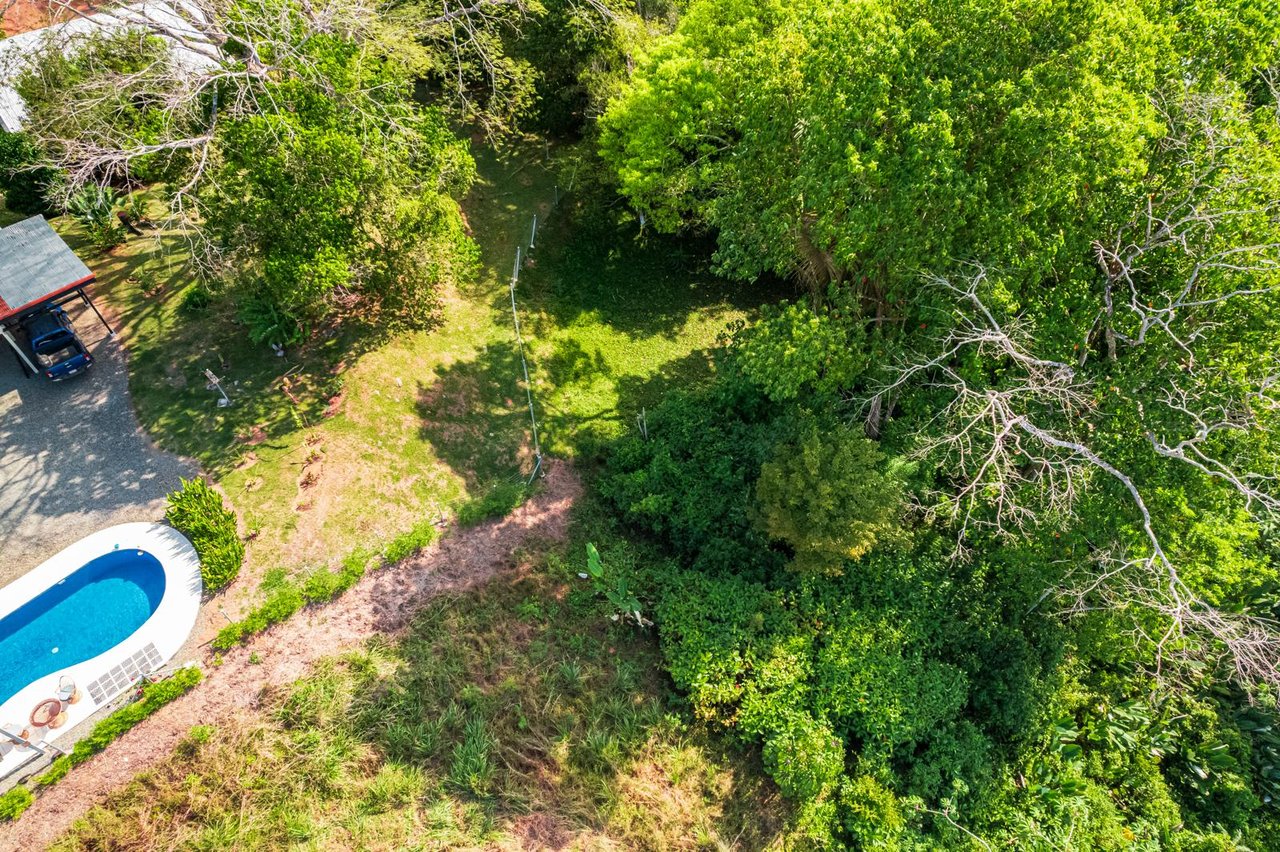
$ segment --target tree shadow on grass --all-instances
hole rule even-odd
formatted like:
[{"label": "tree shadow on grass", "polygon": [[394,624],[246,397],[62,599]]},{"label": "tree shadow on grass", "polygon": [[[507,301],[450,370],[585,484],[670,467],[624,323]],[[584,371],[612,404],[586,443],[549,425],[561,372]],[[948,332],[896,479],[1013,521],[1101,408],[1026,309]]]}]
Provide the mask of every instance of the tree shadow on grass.
[{"label": "tree shadow on grass", "polygon": [[[232,294],[216,295],[203,308],[184,307],[184,300],[198,284],[188,263],[189,253],[180,233],[140,236],[110,252],[95,252],[73,226],[68,226],[68,242],[79,250],[97,276],[94,293],[129,349],[129,388],[139,421],[161,447],[197,459],[215,477],[228,472],[252,447],[281,448],[288,446],[291,435],[335,413],[341,397],[344,367],[386,342],[392,327],[373,321],[355,309],[319,328],[303,343],[279,358],[267,344],[252,341],[238,316],[238,306]],[[207,385],[206,369],[218,377],[232,404],[220,408],[221,393]]]},{"label": "tree shadow on grass", "polygon": [[707,238],[653,234],[638,236],[633,225],[583,218],[591,214],[556,211],[542,232],[538,248],[521,273],[520,294],[524,307],[543,312],[562,328],[588,313],[612,328],[636,338],[660,336],[675,338],[695,311],[716,307],[749,311],[782,298],[795,296],[795,287],[768,277],[752,282],[731,281],[713,273],[711,259],[715,244]]},{"label": "tree shadow on grass", "polygon": [[[531,473],[534,461],[531,425],[520,357],[515,342],[488,344],[472,360],[457,362],[439,371],[434,382],[417,384],[416,413],[420,420],[419,437],[431,443],[437,456],[466,482],[468,489],[483,488]],[[699,349],[663,364],[656,373],[643,376],[617,373],[599,352],[570,337],[557,336],[550,354],[537,361],[529,355],[529,369],[534,385],[534,405],[543,452],[571,456],[589,455],[636,424],[636,416],[660,403],[673,388],[693,386],[708,379],[712,372],[713,350]]]},{"label": "tree shadow on grass", "polygon": [[[545,395],[540,399],[540,413],[545,435],[544,443],[554,448],[563,448],[579,456],[592,456],[629,430],[640,428],[646,413],[661,403],[666,396],[677,389],[687,389],[709,381],[714,371],[714,349],[701,348],[666,362],[652,375],[607,374],[604,379],[608,386],[609,405],[600,405],[595,411],[585,411],[574,395],[576,388],[572,383],[560,387],[561,393]],[[598,374],[584,374],[584,381],[600,380]]]},{"label": "tree shadow on grass", "polygon": [[470,491],[521,476],[532,469],[533,455],[529,432],[530,421],[522,381],[522,368],[514,345],[495,344],[484,347],[473,360],[455,363],[441,371],[435,381],[428,384],[418,382],[416,408],[420,421],[419,436],[431,443],[437,456],[465,481]]}]

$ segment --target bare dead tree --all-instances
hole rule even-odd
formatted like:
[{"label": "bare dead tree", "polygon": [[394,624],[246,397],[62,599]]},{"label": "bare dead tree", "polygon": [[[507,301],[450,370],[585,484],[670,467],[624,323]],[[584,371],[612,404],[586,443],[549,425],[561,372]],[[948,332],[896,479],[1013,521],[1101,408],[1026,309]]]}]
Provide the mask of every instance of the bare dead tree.
[{"label": "bare dead tree", "polygon": [[[932,420],[933,433],[916,449],[916,455],[934,457],[956,475],[957,489],[940,497],[934,510],[952,512],[963,540],[976,525],[1002,535],[1017,536],[1053,518],[1062,523],[1085,488],[1102,478],[1120,485],[1139,521],[1147,552],[1138,558],[1118,558],[1115,545],[1095,553],[1087,571],[1075,571],[1056,593],[1070,612],[1081,612],[1098,605],[1156,614],[1164,630],[1149,636],[1142,619],[1135,620],[1135,636],[1148,641],[1155,652],[1156,675],[1164,674],[1167,663],[1221,647],[1242,681],[1280,685],[1280,627],[1254,615],[1224,612],[1203,600],[1184,581],[1157,528],[1157,523],[1139,483],[1092,445],[1093,384],[1073,365],[1032,354],[1030,333],[1016,320],[1004,321],[982,300],[986,271],[978,267],[961,283],[933,276],[929,283],[954,299],[954,322],[934,354],[904,361],[866,403],[879,405],[911,384],[947,392],[951,399]],[[1152,441],[1159,455],[1185,462],[1234,488],[1250,507],[1269,512],[1278,508],[1275,498],[1264,488],[1274,477],[1234,472],[1202,453],[1199,436],[1234,427],[1229,420],[1200,419],[1201,431],[1174,446]],[[989,383],[969,377],[959,364],[975,353],[999,367],[1003,380]],[[1183,397],[1170,396],[1169,405],[1183,406]]]},{"label": "bare dead tree", "polygon": [[[1187,176],[1165,190],[1149,195],[1144,209],[1109,238],[1094,243],[1095,256],[1104,278],[1103,304],[1089,336],[1101,328],[1108,359],[1117,359],[1117,344],[1136,348],[1145,344],[1151,332],[1162,332],[1185,356],[1187,369],[1195,369],[1194,342],[1213,327],[1202,318],[1211,309],[1240,298],[1275,292],[1280,286],[1280,240],[1232,241],[1219,239],[1223,233],[1250,233],[1254,224],[1274,222],[1280,214],[1280,198],[1256,197],[1247,164],[1241,162],[1241,138],[1231,120],[1236,105],[1229,93],[1201,90],[1188,81],[1176,97],[1156,102],[1171,132],[1161,141],[1159,154]],[[1167,288],[1150,276],[1147,264],[1154,258],[1165,258],[1173,252],[1190,262],[1178,288]],[[1080,349],[1082,365],[1090,350],[1088,338]],[[1215,286],[1206,290],[1205,283],[1212,276]]]},{"label": "bare dead tree", "polygon": [[[1280,684],[1280,628],[1265,618],[1222,610],[1207,603],[1185,582],[1138,480],[1101,449],[1096,434],[1106,426],[1094,401],[1102,396],[1097,379],[1131,359],[1145,359],[1165,380],[1135,402],[1139,434],[1156,459],[1185,467],[1229,490],[1256,517],[1280,516],[1279,472],[1271,452],[1255,450],[1274,428],[1280,407],[1280,372],[1275,359],[1226,364],[1220,349],[1255,316],[1266,316],[1280,305],[1280,199],[1268,194],[1266,177],[1258,175],[1239,101],[1233,95],[1189,84],[1159,104],[1169,130],[1158,151],[1166,176],[1126,224],[1093,245],[1102,281],[1098,310],[1073,363],[1042,357],[1026,320],[1002,316],[986,303],[987,273],[977,266],[956,280],[933,276],[929,285],[949,298],[952,316],[948,329],[932,350],[901,362],[867,402],[867,410],[883,409],[910,384],[943,392],[949,400],[933,419],[916,454],[936,458],[955,484],[936,500],[935,510],[954,514],[962,542],[976,525],[1006,536],[1021,536],[1033,525],[1068,522],[1083,489],[1108,481],[1118,485],[1141,529],[1141,546],[1099,542],[1095,554],[1055,591],[1071,613],[1100,606],[1143,614],[1134,619],[1134,636],[1154,649],[1158,675],[1169,661],[1218,652],[1225,654],[1241,682]],[[1106,360],[1102,368],[1086,372],[1090,350],[1097,344]]]},{"label": "bare dead tree", "polygon": [[[184,158],[183,177],[170,192],[172,222],[195,232],[202,217],[198,190],[209,181],[214,160],[210,150],[222,123],[279,110],[268,84],[294,78],[335,98],[323,65],[307,48],[318,35],[337,34],[361,46],[369,61],[393,55],[416,75],[436,75],[447,82],[446,100],[453,110],[493,134],[532,97],[526,68],[503,53],[503,36],[516,33],[530,11],[526,0],[436,0],[426,14],[386,16],[374,0],[143,0],[132,5],[102,8],[74,0],[48,0],[51,17],[78,25],[51,29],[39,53],[74,54],[87,38],[127,31],[163,44],[165,53],[131,74],[101,69],[71,92],[57,93],[53,109],[30,117],[28,131],[52,157],[48,164],[67,174],[66,194],[83,186],[131,180],[139,161]],[[378,109],[382,100],[372,91],[369,98],[345,98],[343,103],[373,123],[396,124],[397,112]],[[145,101],[160,120],[142,135],[119,117],[130,101]],[[42,71],[39,59],[14,53],[0,73],[10,79]],[[598,0],[581,0],[603,21],[615,14]],[[477,105],[477,80],[487,88],[486,106]]]},{"label": "bare dead tree", "polygon": [[[431,62],[428,32],[436,34],[435,50],[448,33],[465,52],[468,38],[496,47],[497,42],[483,38],[487,28],[500,17],[524,14],[524,0],[477,0],[468,4],[444,0],[439,14],[417,21],[412,30],[391,23],[367,0],[150,0],[105,10],[71,0],[50,0],[51,16],[72,24],[50,29],[36,56],[10,52],[3,76],[46,88],[42,106],[28,117],[27,130],[49,157],[45,163],[67,176],[60,188],[64,198],[88,185],[133,184],[141,162],[169,164],[168,215],[161,229],[184,233],[191,244],[192,256],[204,272],[217,277],[230,261],[201,227],[208,217],[202,200],[214,194],[220,127],[251,117],[278,114],[285,108],[274,99],[275,85],[291,79],[322,93],[352,112],[354,123],[398,130],[406,140],[416,138],[379,91],[337,93],[332,87],[323,59],[310,49],[317,36],[338,35],[359,47],[362,65],[394,57],[415,74],[425,73]],[[71,91],[61,91],[56,80],[41,80],[48,64],[40,56],[72,56],[92,38],[138,38],[139,56],[152,57],[127,73],[98,68]],[[151,117],[144,131],[126,118],[127,111],[139,103],[147,105]],[[273,132],[289,132],[287,121],[272,125]],[[492,75],[493,86],[506,87],[506,81]]]},{"label": "bare dead tree", "polygon": [[[952,391],[951,400],[932,420],[957,426],[925,439],[915,452],[916,457],[938,457],[949,466],[967,473],[957,492],[942,497],[940,505],[960,515],[962,538],[972,524],[988,526],[1002,532],[1019,533],[1040,520],[1043,512],[1068,513],[1088,472],[1071,453],[1029,453],[1028,442],[1040,443],[1028,413],[1036,410],[1081,412],[1092,406],[1088,386],[1079,380],[1072,364],[1035,357],[1029,350],[1026,331],[1016,323],[1003,327],[978,295],[988,278],[985,270],[977,266],[961,286],[939,276],[930,276],[927,283],[951,296],[956,304],[955,321],[934,355],[901,364],[893,377],[868,400],[868,411],[888,409],[890,400],[912,383]],[[969,352],[1010,362],[1020,370],[1017,377],[1001,387],[973,387],[956,366],[961,356]],[[1036,480],[1043,502],[1034,506],[1019,497],[1021,486]],[[993,505],[994,514],[977,511]]]}]

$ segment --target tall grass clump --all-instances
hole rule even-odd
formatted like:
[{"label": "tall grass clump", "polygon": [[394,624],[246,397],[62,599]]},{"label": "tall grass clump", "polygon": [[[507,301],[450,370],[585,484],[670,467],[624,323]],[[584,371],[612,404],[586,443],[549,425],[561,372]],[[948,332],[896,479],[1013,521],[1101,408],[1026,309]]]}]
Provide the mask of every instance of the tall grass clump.
[{"label": "tall grass clump", "polygon": [[439,534],[433,522],[429,520],[423,520],[411,529],[395,537],[384,549],[383,556],[388,564],[396,563],[410,556],[431,545],[437,539]]},{"label": "tall grass clump", "polygon": [[184,479],[180,490],[170,493],[167,497],[166,521],[191,541],[201,562],[201,575],[206,592],[215,593],[229,585],[238,574],[243,563],[245,552],[244,546],[238,534],[235,515],[225,507],[222,497],[201,478],[195,477],[189,480]]},{"label": "tall grass clump", "polygon": [[19,785],[0,795],[0,822],[12,821],[18,819],[34,802],[34,796],[27,788]]}]

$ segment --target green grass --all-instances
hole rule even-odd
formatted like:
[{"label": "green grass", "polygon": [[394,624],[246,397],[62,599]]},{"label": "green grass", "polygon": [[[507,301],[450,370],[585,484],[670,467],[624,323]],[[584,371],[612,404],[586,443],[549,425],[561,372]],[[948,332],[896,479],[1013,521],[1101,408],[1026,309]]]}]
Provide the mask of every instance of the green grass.
[{"label": "green grass", "polygon": [[[570,194],[551,208],[562,162],[545,162],[537,155],[478,153],[481,178],[464,207],[484,260],[480,280],[445,294],[443,320],[436,329],[386,337],[352,322],[336,326],[284,360],[248,343],[230,305],[217,299],[194,317],[179,308],[192,286],[177,235],[132,244],[90,262],[99,272],[105,299],[120,317],[130,354],[131,388],[140,419],[161,445],[199,459],[227,493],[250,532],[248,577],[265,581],[240,583],[241,626],[268,625],[348,587],[375,557],[400,558],[425,543],[442,513],[468,524],[503,514],[524,499],[533,453],[506,286],[517,244],[526,244],[531,214],[543,222],[532,261],[522,269],[518,293],[545,452],[574,458],[625,430],[672,386],[705,379],[711,349],[727,326],[777,294],[722,281],[709,272],[705,251],[649,235]],[[313,675],[263,698],[264,718],[196,730],[172,758],[113,794],[54,848],[409,848],[566,843],[581,848],[767,847],[778,843],[785,809],[754,763],[671,714],[654,638],[608,620],[609,608],[561,562],[547,556],[514,585],[496,585],[428,607],[405,640],[320,666]],[[219,410],[201,375],[207,367],[222,377],[236,404]]]},{"label": "green grass", "polygon": [[[532,213],[542,222],[532,264],[523,268],[518,291],[545,451],[571,457],[627,427],[670,386],[706,375],[709,350],[728,323],[748,315],[769,293],[718,279],[708,271],[705,252],[641,234],[634,222],[621,225],[589,212],[580,192],[552,206],[560,171],[576,152],[555,150],[549,163],[538,145],[503,154],[478,149],[480,178],[463,207],[484,261],[478,280],[444,294],[442,322],[434,329],[387,336],[350,316],[282,359],[248,341],[228,301],[217,299],[195,314],[180,307],[193,286],[186,245],[178,234],[151,234],[105,255],[94,255],[75,224],[64,218],[55,223],[99,275],[98,293],[116,314],[130,355],[130,386],[140,421],[159,445],[199,460],[236,507],[247,533],[250,578],[279,565],[301,574],[359,546],[380,549],[427,519],[452,514],[469,523],[508,511],[523,495],[521,484],[533,466],[533,451],[506,286],[517,246],[527,244]],[[204,377],[205,368],[221,377],[235,404],[220,409]],[[226,604],[233,610],[254,606],[254,594],[241,587]]]},{"label": "green grass", "polygon": [[532,565],[527,579],[436,602],[422,613],[401,645],[371,644],[365,651],[321,664],[311,676],[263,697],[264,717],[196,731],[171,758],[110,795],[105,804],[90,811],[53,849],[199,848],[277,849],[286,847],[388,849],[459,847],[541,848],[561,842],[574,848],[767,848],[782,842],[788,813],[751,758],[725,748],[666,712],[653,639],[608,621],[605,609],[555,558]]}]

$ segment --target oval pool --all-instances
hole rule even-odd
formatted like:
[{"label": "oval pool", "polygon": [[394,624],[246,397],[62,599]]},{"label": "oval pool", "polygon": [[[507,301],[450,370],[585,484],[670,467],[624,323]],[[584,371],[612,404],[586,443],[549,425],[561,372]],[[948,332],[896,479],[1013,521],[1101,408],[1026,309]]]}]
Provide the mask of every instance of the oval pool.
[{"label": "oval pool", "polygon": [[0,621],[0,705],[40,677],[90,659],[120,644],[142,626],[158,608],[165,589],[165,572],[159,560],[144,551],[131,549],[114,551],[95,558]]},{"label": "oval pool", "polygon": [[36,747],[0,742],[0,779],[36,757],[43,745],[58,740],[143,678],[163,668],[181,650],[196,623],[202,591],[199,561],[190,542],[173,528],[156,523],[126,523],[101,530],[76,542],[0,590],[0,726],[21,730],[27,727],[33,708],[57,695],[60,682],[67,677],[80,689],[80,699],[66,706],[61,726],[28,730]]}]

